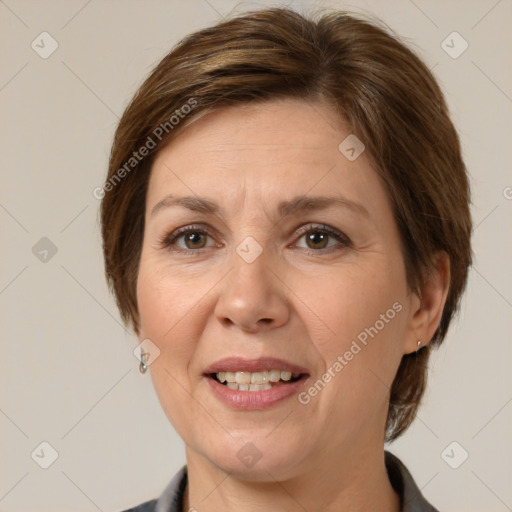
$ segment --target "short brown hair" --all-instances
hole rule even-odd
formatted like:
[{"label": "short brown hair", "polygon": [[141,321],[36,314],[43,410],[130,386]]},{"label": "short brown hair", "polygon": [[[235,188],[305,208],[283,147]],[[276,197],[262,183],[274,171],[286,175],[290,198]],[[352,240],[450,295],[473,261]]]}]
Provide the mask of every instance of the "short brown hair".
[{"label": "short brown hair", "polygon": [[[101,209],[102,235],[107,280],[115,295],[122,318],[137,331],[139,327],[136,287],[143,235],[146,193],[152,163],[157,152],[186,127],[210,111],[242,103],[287,97],[326,101],[364,143],[373,165],[387,189],[400,233],[408,283],[411,290],[420,291],[433,267],[436,253],[443,250],[448,254],[451,267],[450,286],[441,321],[430,344],[436,345],[443,341],[464,289],[471,260],[470,234],[471,230],[469,184],[457,133],[450,119],[442,92],[428,68],[413,52],[378,24],[339,11],[308,18],[290,9],[273,8],[248,13],[192,34],[184,39],[161,61],[142,85],[125,111],[115,134]],[[406,430],[414,418],[425,388],[430,345],[403,357],[391,389],[385,439],[393,440]],[[143,159],[137,152],[147,147]]]}]

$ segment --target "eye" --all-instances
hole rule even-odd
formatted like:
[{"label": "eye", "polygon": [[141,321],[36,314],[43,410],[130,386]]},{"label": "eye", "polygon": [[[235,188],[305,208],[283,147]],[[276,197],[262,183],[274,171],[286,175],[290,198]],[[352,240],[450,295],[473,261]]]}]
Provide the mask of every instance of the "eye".
[{"label": "eye", "polygon": [[304,239],[305,246],[295,245],[297,247],[314,250],[312,252],[320,252],[318,251],[330,252],[330,248],[334,250],[343,248],[351,245],[350,239],[342,232],[336,229],[326,225],[318,225],[310,224],[299,230],[300,237],[299,240]]},{"label": "eye", "polygon": [[180,252],[188,252],[203,249],[217,244],[213,243],[208,244],[208,239],[212,239],[208,232],[201,226],[195,226],[193,225],[180,228],[169,235],[164,236],[160,241],[161,245],[166,248]]},{"label": "eye", "polygon": [[[351,241],[345,234],[338,230],[326,225],[320,225],[310,224],[299,229],[297,234],[300,236],[299,240],[304,239],[304,246],[297,242],[294,246],[313,253],[325,253],[351,246]],[[201,225],[190,225],[178,229],[168,235],[163,236],[160,240],[160,246],[172,251],[190,254],[211,247],[219,247],[222,245],[215,242],[207,230]]]}]

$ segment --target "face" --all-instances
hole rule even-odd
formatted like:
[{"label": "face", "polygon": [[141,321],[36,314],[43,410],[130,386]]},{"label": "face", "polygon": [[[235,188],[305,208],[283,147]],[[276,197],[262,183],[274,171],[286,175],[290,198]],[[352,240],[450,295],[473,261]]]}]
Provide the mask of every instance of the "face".
[{"label": "face", "polygon": [[416,298],[408,290],[398,231],[385,189],[364,152],[354,160],[350,149],[343,154],[338,147],[349,134],[326,104],[287,99],[227,108],[205,116],[159,152],[152,168],[146,202],[145,229],[137,289],[141,340],[150,339],[161,351],[149,368],[163,410],[187,446],[187,455],[248,479],[286,478],[327,465],[326,455],[355,456],[372,447],[382,450],[390,387],[401,358],[416,343],[410,322]]}]

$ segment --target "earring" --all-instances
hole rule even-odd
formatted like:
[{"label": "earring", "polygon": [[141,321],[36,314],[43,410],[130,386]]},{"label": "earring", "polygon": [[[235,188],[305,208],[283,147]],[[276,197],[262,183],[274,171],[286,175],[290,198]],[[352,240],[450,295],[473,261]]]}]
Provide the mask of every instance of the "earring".
[{"label": "earring", "polygon": [[145,353],[142,349],[141,351],[139,369],[140,373],[145,374],[147,370],[148,366],[146,364],[146,356],[149,356],[149,353]]},{"label": "earring", "polygon": [[417,348],[416,352],[418,352],[418,349],[419,351],[421,345],[421,341],[419,339],[417,343]]}]

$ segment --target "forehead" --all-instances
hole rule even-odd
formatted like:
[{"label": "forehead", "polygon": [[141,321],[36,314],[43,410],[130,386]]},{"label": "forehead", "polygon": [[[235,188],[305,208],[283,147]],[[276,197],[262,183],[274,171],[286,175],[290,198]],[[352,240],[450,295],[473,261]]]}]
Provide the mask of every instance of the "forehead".
[{"label": "forehead", "polygon": [[[210,141],[225,142],[230,141],[244,143],[248,146],[255,143],[260,144],[276,145],[293,143],[307,146],[316,145],[322,142],[323,137],[317,133],[315,129],[322,125],[323,131],[328,130],[332,132],[339,131],[343,125],[342,121],[324,102],[287,98],[285,99],[275,99],[222,107],[206,114],[193,123],[181,134],[175,140],[181,139],[183,141],[193,134],[195,138],[206,138]],[[253,133],[251,140],[247,140],[245,130],[249,126],[253,128],[257,127],[258,131]],[[292,140],[288,128],[291,123],[297,128]],[[312,123],[311,130],[307,130],[307,125]]]},{"label": "forehead", "polygon": [[267,203],[310,192],[317,194],[333,194],[337,189],[348,199],[366,200],[375,203],[383,193],[382,187],[364,152],[352,162],[339,150],[339,146],[351,133],[333,110],[324,103],[292,99],[282,99],[224,108],[209,114],[192,124],[157,155],[151,171],[147,204],[149,210],[165,194],[220,196],[226,200],[235,199],[242,194]]}]

